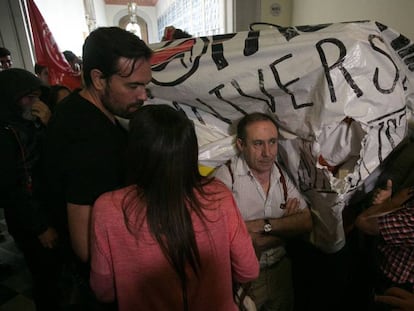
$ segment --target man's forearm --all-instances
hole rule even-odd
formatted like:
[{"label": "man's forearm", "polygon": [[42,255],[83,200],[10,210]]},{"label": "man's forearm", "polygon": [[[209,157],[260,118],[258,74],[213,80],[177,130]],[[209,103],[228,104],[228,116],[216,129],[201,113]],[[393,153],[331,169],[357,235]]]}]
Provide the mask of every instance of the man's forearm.
[{"label": "man's forearm", "polygon": [[355,222],[356,227],[360,229],[363,232],[370,235],[378,235],[379,233],[379,227],[378,218],[376,217],[364,217],[363,215],[359,215]]},{"label": "man's forearm", "polygon": [[67,203],[68,224],[71,242],[72,247],[76,255],[84,262],[88,261],[89,257],[89,249],[90,221],[91,205],[80,205],[69,203]]},{"label": "man's forearm", "polygon": [[412,188],[407,188],[402,190],[395,195],[391,198],[380,204],[373,205],[371,206],[360,214],[361,217],[370,218],[375,217],[379,217],[384,215],[395,211],[403,207],[406,202],[412,195]]},{"label": "man's forearm", "polygon": [[269,219],[272,226],[272,234],[283,237],[290,237],[304,233],[310,232],[312,229],[312,220],[310,211],[307,207],[299,212],[285,217]]},{"label": "man's forearm", "polygon": [[[269,221],[271,223],[272,227],[271,235],[283,237],[289,237],[308,232],[312,231],[312,220],[309,208],[301,209],[300,212],[279,218],[270,218]],[[249,232],[254,233],[262,233],[264,228],[264,224],[265,224],[263,219],[258,219],[245,222]]]}]

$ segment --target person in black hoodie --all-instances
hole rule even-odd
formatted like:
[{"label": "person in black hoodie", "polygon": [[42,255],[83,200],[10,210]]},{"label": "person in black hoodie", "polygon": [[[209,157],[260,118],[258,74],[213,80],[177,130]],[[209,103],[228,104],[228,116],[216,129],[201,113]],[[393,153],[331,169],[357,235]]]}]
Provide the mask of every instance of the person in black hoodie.
[{"label": "person in black hoodie", "polygon": [[22,252],[33,279],[33,296],[37,310],[58,310],[58,301],[59,297],[57,289],[58,264],[56,246],[58,241],[58,237],[47,212],[42,207],[41,192],[41,173],[40,169],[41,145],[44,129],[51,115],[49,108],[39,100],[43,86],[41,80],[31,73],[23,69],[11,68],[0,73],[0,206],[3,207],[8,230],[17,245]]}]

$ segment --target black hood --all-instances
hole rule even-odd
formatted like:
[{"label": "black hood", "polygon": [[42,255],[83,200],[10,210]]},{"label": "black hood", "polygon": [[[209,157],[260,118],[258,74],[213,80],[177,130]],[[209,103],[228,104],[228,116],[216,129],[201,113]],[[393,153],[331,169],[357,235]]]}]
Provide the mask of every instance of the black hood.
[{"label": "black hood", "polygon": [[4,123],[13,123],[22,120],[20,107],[16,104],[19,99],[32,92],[39,89],[47,88],[39,78],[27,70],[16,68],[12,68],[6,70],[0,71],[0,120]]}]

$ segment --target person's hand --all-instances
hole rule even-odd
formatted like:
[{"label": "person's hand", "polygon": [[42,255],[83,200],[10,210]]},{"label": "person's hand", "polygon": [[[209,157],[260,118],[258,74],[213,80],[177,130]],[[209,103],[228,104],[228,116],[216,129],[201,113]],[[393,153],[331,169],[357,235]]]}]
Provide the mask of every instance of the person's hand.
[{"label": "person's hand", "polygon": [[296,198],[289,198],[286,203],[286,205],[284,211],[284,217],[299,213],[301,211],[300,208],[300,203],[298,199]]},{"label": "person's hand", "polygon": [[257,233],[253,232],[251,233],[250,233],[257,258],[260,258],[262,252],[270,248],[273,248],[278,247],[284,245],[284,241],[282,238],[274,236],[265,235],[262,233]]},{"label": "person's hand", "polygon": [[410,311],[414,311],[414,294],[403,289],[395,287],[391,287],[385,291],[384,295],[379,295],[375,296],[375,301],[387,304],[392,306],[397,308],[392,310]]},{"label": "person's hand", "polygon": [[385,202],[386,200],[390,200],[392,193],[392,180],[388,179],[387,181],[386,188],[384,189],[380,189],[380,188],[375,191],[373,197],[372,204],[375,205],[381,204]]},{"label": "person's hand", "polygon": [[413,197],[414,193],[414,187],[407,187],[409,188],[405,188],[398,192],[392,199],[393,205],[396,206],[404,205],[409,199]]},{"label": "person's hand", "polygon": [[49,108],[46,104],[41,101],[36,101],[32,106],[32,115],[38,117],[43,124],[43,125],[47,125],[51,116],[51,112]]},{"label": "person's hand", "polygon": [[48,227],[44,232],[39,235],[38,236],[39,239],[43,247],[52,249],[53,248],[56,246],[58,238],[58,235],[55,229],[51,227]]}]

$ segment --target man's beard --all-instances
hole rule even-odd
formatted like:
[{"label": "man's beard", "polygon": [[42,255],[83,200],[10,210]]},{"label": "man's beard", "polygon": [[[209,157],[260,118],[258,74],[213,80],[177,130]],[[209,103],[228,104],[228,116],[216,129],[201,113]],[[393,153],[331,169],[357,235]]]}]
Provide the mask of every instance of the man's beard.
[{"label": "man's beard", "polygon": [[32,114],[32,109],[31,105],[26,106],[22,107],[22,112],[21,116],[24,120],[31,121],[35,121],[37,117]]},{"label": "man's beard", "polygon": [[[114,107],[113,103],[109,100],[107,99],[111,99],[109,87],[107,85],[103,96],[101,96],[101,101],[104,107],[111,113],[116,116],[126,119],[132,119],[136,111],[132,112],[130,112],[126,109]],[[128,105],[131,106],[137,106],[138,108],[142,106],[143,105],[143,101],[137,102],[139,103]]]}]

